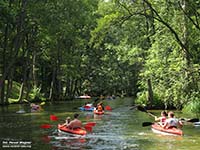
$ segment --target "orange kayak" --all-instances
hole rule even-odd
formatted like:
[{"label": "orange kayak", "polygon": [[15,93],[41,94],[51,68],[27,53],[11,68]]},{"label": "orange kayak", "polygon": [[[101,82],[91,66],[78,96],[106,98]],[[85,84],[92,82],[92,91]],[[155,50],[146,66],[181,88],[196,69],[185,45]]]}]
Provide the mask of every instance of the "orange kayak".
[{"label": "orange kayak", "polygon": [[64,132],[70,133],[73,134],[82,135],[86,135],[87,134],[86,130],[80,128],[76,129],[70,129],[65,126],[63,126],[60,124],[58,124],[58,130]]},{"label": "orange kayak", "polygon": [[98,110],[94,110],[93,112],[95,113],[93,114],[102,115],[104,114],[104,111],[99,112]]},{"label": "orange kayak", "polygon": [[159,124],[155,123],[151,126],[153,132],[161,134],[170,135],[177,135],[182,136],[183,135],[183,131],[180,129],[174,127],[172,128],[166,129],[160,126]]}]

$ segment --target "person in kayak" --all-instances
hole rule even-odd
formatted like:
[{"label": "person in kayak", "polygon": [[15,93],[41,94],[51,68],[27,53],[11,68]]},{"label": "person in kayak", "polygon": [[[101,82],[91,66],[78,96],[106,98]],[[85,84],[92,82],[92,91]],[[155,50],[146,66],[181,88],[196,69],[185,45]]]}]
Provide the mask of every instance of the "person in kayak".
[{"label": "person in kayak", "polygon": [[103,112],[104,110],[103,103],[101,102],[97,104],[97,111],[99,112]]},{"label": "person in kayak", "polygon": [[86,102],[84,106],[81,107],[88,108],[89,108],[93,106],[93,104],[91,104],[88,102]]},{"label": "person in kayak", "polygon": [[88,103],[84,106],[92,107],[94,105],[92,104]]},{"label": "person in kayak", "polygon": [[168,114],[168,120],[167,118],[163,125],[160,125],[164,128],[168,128],[167,129],[175,127],[176,128],[180,127],[180,129],[183,125],[183,123],[179,120],[174,117],[174,114],[171,110]]},{"label": "person in kayak", "polygon": [[161,116],[159,117],[155,116],[155,121],[158,122],[160,123],[158,124],[164,124],[164,122],[165,122],[167,118],[167,114],[166,111],[162,111],[161,114]]},{"label": "person in kayak", "polygon": [[41,106],[34,103],[31,103],[30,107],[31,105],[31,112],[41,111],[40,110],[42,109]]},{"label": "person in kayak", "polygon": [[68,128],[73,129],[82,128],[82,123],[78,118],[79,114],[75,113],[74,115],[74,119],[71,121],[70,122],[67,126]]},{"label": "person in kayak", "polygon": [[67,117],[64,124],[63,123],[61,127],[66,126],[71,122],[71,118],[69,117]]}]

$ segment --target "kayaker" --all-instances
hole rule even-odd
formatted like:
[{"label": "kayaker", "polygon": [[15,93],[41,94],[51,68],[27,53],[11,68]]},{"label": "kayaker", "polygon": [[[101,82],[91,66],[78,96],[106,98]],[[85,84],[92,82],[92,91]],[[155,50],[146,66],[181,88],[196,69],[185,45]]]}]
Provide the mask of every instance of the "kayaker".
[{"label": "kayaker", "polygon": [[82,123],[78,118],[79,114],[75,113],[74,115],[74,119],[71,121],[70,122],[67,126],[68,127],[71,129],[83,128],[82,127]]},{"label": "kayaker", "polygon": [[97,104],[97,111],[100,112],[104,111],[103,103],[101,102]]},{"label": "kayaker", "polygon": [[88,102],[87,101],[83,107],[92,107],[93,104],[91,104]]},{"label": "kayaker", "polygon": [[92,107],[93,104],[88,103],[84,106]]},{"label": "kayaker", "polygon": [[160,117],[155,116],[155,121],[159,122],[160,124],[164,124],[165,120],[166,121],[168,113],[167,115],[166,111],[163,111],[162,110],[161,115]]},{"label": "kayaker", "polygon": [[70,123],[71,119],[70,117],[67,117],[64,124],[63,123],[61,127],[66,126]]},{"label": "kayaker", "polygon": [[31,112],[41,111],[39,110],[41,110],[41,106],[39,105],[37,105],[33,103],[31,103],[30,107],[31,105]]},{"label": "kayaker", "polygon": [[171,110],[168,114],[168,120],[167,118],[163,125],[160,125],[164,128],[168,128],[167,129],[175,127],[176,128],[180,127],[180,129],[183,125],[183,123],[179,120],[174,117],[174,114]]}]

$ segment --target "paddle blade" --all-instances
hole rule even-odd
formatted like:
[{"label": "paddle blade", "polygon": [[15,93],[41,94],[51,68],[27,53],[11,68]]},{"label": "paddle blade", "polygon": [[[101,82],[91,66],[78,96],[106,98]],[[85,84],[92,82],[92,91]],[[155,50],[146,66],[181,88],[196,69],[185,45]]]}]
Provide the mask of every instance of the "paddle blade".
[{"label": "paddle blade", "polygon": [[137,109],[140,111],[148,113],[146,109],[145,108],[141,106],[137,106]]},{"label": "paddle blade", "polygon": [[153,124],[155,123],[149,122],[143,122],[142,125],[143,127],[152,125]]},{"label": "paddle blade", "polygon": [[28,100],[24,99],[22,100],[25,102],[30,103]]},{"label": "paddle blade", "polygon": [[47,124],[44,124],[39,127],[43,129],[47,129],[51,128],[51,125]]},{"label": "paddle blade", "polygon": [[91,126],[91,127],[96,125],[96,122],[88,122],[88,124],[87,122],[85,126]]},{"label": "paddle blade", "polygon": [[132,106],[128,109],[130,110],[132,110],[138,107],[134,105],[135,106]]},{"label": "paddle blade", "polygon": [[92,132],[92,126],[89,125],[85,125],[84,127],[87,131]]},{"label": "paddle blade", "polygon": [[192,119],[188,119],[187,122],[199,122],[199,119],[198,118],[194,118]]},{"label": "paddle blade", "polygon": [[45,143],[49,143],[51,140],[51,139],[48,135],[44,135],[43,137],[42,135],[42,139],[41,137],[42,141],[44,141]]},{"label": "paddle blade", "polygon": [[45,102],[41,102],[40,105],[45,105]]},{"label": "paddle blade", "polygon": [[105,106],[105,110],[112,111],[112,108],[109,106]]},{"label": "paddle blade", "polygon": [[53,121],[57,121],[58,119],[58,117],[54,115],[50,115],[50,120]]}]

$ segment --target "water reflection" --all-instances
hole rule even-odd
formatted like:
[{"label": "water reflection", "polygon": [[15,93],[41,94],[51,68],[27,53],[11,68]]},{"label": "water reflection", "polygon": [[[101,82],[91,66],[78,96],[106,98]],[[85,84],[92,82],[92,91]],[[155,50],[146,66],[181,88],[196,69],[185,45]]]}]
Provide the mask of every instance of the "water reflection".
[{"label": "water reflection", "polygon": [[82,149],[85,145],[86,141],[87,143],[85,136],[86,138],[86,136],[70,134],[71,133],[59,132],[56,130],[50,135],[45,135],[41,137],[43,138],[41,138],[44,143],[51,144],[53,150],[57,150],[72,149]]},{"label": "water reflection", "polygon": [[[130,111],[127,105],[128,105],[128,101],[122,100],[116,100],[113,105],[109,104],[114,108],[112,112],[106,112],[103,116],[95,115],[91,112],[82,112],[77,109],[72,109],[76,106],[81,106],[82,101],[76,102],[65,102],[55,105],[46,104],[44,107],[45,112],[37,113],[16,114],[15,112],[19,109],[17,105],[13,105],[1,112],[0,119],[0,142],[4,140],[29,140],[33,143],[31,145],[33,150],[37,149],[48,150],[54,149],[59,150],[71,149],[92,150],[156,150],[169,150],[173,149],[180,150],[196,150],[200,148],[199,144],[200,140],[199,133],[200,135],[200,128],[192,126],[194,124],[188,124],[183,127],[184,135],[183,137],[177,136],[178,137],[161,135],[153,133],[150,126],[146,127],[142,127],[142,123],[147,121],[152,122],[153,118],[142,112],[135,110]],[[75,137],[71,135],[61,134],[57,132],[57,124],[63,122],[62,118],[64,119],[68,116],[73,116],[74,112],[80,113],[80,119],[84,122],[97,122],[96,126],[93,127],[93,131],[84,137]],[[48,117],[52,114],[55,114],[61,120],[55,121],[50,121]],[[43,124],[49,124],[53,127],[49,129],[42,129],[39,127]],[[154,113],[160,114],[160,111],[154,111]],[[29,107],[27,106],[26,113]],[[183,114],[179,114],[183,117]]]},{"label": "water reflection", "polygon": [[[93,121],[97,121],[97,125],[93,128],[93,132],[92,133],[88,133],[85,137],[80,136],[76,136],[68,134],[61,134],[57,132],[52,133],[45,137],[43,137],[44,142],[51,144],[53,149],[90,149],[101,150],[122,149],[139,149],[139,145],[134,138],[132,132],[125,132],[129,129],[130,129],[129,125],[131,125],[129,119],[131,114],[127,114],[127,111],[123,111],[126,110],[122,108],[122,110],[118,109],[112,112],[108,112],[103,115],[93,115],[93,113],[88,113],[82,114],[86,119],[87,122]],[[135,120],[134,118],[133,121]]]}]

